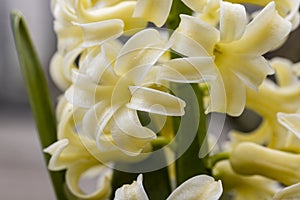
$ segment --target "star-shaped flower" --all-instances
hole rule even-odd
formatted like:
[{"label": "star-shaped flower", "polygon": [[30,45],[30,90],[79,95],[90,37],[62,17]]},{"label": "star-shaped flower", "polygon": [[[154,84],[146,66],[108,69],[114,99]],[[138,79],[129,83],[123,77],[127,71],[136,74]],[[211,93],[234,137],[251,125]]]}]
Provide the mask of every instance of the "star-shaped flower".
[{"label": "star-shaped flower", "polygon": [[173,49],[179,53],[190,58],[209,57],[213,57],[218,72],[216,80],[210,83],[211,100],[208,111],[212,111],[225,112],[234,116],[240,115],[244,108],[246,99],[246,86],[256,90],[268,74],[272,74],[273,70],[262,55],[269,51],[287,36],[291,30],[291,26],[290,22],[284,19],[277,13],[274,2],[269,4],[248,24],[246,13],[244,6],[237,4],[233,4],[226,2],[221,2],[220,15],[220,25],[219,30],[195,17],[185,15],[181,15],[181,22],[170,39],[174,41]]}]

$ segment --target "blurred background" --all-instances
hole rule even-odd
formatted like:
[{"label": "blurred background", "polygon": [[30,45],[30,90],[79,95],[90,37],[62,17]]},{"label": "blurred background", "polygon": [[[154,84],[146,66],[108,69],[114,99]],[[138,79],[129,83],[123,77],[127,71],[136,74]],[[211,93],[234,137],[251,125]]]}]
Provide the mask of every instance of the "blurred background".
[{"label": "blurred background", "polygon": [[[0,92],[0,199],[7,200],[18,200],[22,199],[41,200],[53,200],[55,199],[45,166],[34,123],[30,110],[26,93],[24,87],[16,52],[14,47],[14,43],[10,26],[10,11],[14,9],[20,10],[24,15],[41,61],[46,72],[50,59],[56,48],[56,39],[53,31],[52,24],[53,19],[50,10],[50,1],[32,0],[1,0],[0,3],[0,64],[0,83],[1,87]],[[54,102],[58,92],[51,82],[49,81],[51,89],[53,102]]]},{"label": "blurred background", "polygon": [[[24,88],[19,65],[11,32],[9,15],[11,10],[16,9],[20,10],[24,15],[30,31],[45,72],[48,72],[48,67],[50,59],[54,52],[56,47],[56,40],[52,24],[53,19],[50,10],[50,1],[32,0],[0,0],[0,25],[1,29],[0,34],[0,83],[1,87],[0,92],[0,199],[9,200],[29,199],[34,200],[51,200],[55,199],[45,165],[43,161],[42,151],[39,144],[34,122],[30,110],[26,93]],[[271,57],[275,55],[285,56],[295,62],[300,60],[300,32],[299,29],[293,32],[290,38],[282,48],[266,56]],[[48,80],[53,102],[55,104],[56,98],[59,93],[47,75]],[[229,121],[235,121],[242,127],[247,128],[250,122],[243,120],[243,116],[240,118],[229,118]],[[248,127],[249,131],[252,128]]]}]

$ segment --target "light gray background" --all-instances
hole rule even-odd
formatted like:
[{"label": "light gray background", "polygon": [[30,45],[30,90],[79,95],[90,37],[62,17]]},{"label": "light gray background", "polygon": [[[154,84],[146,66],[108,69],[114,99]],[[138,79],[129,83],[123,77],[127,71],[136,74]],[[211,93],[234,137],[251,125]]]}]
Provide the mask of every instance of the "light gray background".
[{"label": "light gray background", "polygon": [[[55,37],[52,27],[52,17],[50,11],[50,1],[40,0],[0,0],[0,98],[0,199],[7,200],[19,200],[23,199],[40,200],[51,200],[55,199],[54,195],[44,162],[35,127],[30,110],[20,71],[10,27],[10,23],[9,14],[12,9],[18,9],[24,14],[42,63],[46,71],[48,70],[48,64],[51,56],[55,50],[56,45]],[[51,88],[52,93],[57,95],[57,90]]]}]

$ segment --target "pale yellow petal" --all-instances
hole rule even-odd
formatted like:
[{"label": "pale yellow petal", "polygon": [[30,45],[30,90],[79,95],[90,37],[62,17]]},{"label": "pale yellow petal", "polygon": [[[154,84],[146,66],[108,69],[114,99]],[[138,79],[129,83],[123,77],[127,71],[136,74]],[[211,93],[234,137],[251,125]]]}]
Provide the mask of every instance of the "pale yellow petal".
[{"label": "pale yellow petal", "polygon": [[67,80],[71,80],[72,78],[72,71],[77,70],[77,67],[75,65],[75,61],[76,59],[84,49],[81,47],[77,47],[68,52],[63,56],[62,65],[61,64],[63,72],[63,73]]},{"label": "pale yellow petal", "polygon": [[82,33],[82,29],[78,26],[74,26],[73,24],[69,25],[66,25],[61,23],[57,21],[54,21],[54,29],[57,35],[57,45],[58,51],[59,51],[63,54],[65,54],[70,51],[77,47],[81,44],[83,35]]},{"label": "pale yellow petal", "polygon": [[103,167],[103,170],[99,173],[101,173],[101,176],[98,182],[96,189],[91,193],[84,193],[81,188],[80,189],[79,182],[81,177],[85,172],[91,168],[100,164],[101,163],[92,162],[87,160],[85,161],[81,161],[76,163],[69,167],[66,173],[66,183],[71,193],[77,197],[81,199],[104,199],[108,198],[111,192],[111,188],[110,184],[112,176],[112,171]]},{"label": "pale yellow petal", "polygon": [[280,124],[287,128],[287,129],[293,133],[299,138],[300,138],[300,114],[291,114],[283,113],[279,112],[281,113],[277,113],[277,118]]},{"label": "pale yellow petal", "polygon": [[89,108],[96,104],[97,102],[110,98],[112,91],[113,87],[111,86],[99,86],[89,87],[89,89],[73,85],[67,89],[65,93],[65,96],[68,101],[76,106],[79,106],[83,108]]},{"label": "pale yellow petal", "polygon": [[287,20],[283,19],[276,11],[274,2],[271,2],[248,24],[245,32],[241,39],[237,41],[232,43],[231,46],[234,52],[246,54],[246,53],[251,54],[261,55],[267,52],[273,48],[279,43],[290,33],[291,27],[291,23]]},{"label": "pale yellow petal", "polygon": [[183,2],[190,8],[194,11],[197,12],[202,12],[206,5],[208,1],[209,0],[182,0],[182,2]]},{"label": "pale yellow petal", "polygon": [[110,127],[111,134],[113,138],[115,143],[124,153],[134,156],[138,155],[149,142],[156,138],[156,134],[148,128],[142,126],[140,122],[136,111],[126,108],[120,108],[114,115]]},{"label": "pale yellow petal", "polygon": [[110,107],[109,101],[101,101],[88,110],[84,116],[82,122],[83,132],[81,133],[80,134],[92,139],[96,140],[97,133],[98,134],[102,134],[99,132],[103,132],[105,127],[109,121],[113,114],[114,109]]},{"label": "pale yellow petal", "polygon": [[69,81],[64,74],[62,65],[63,57],[60,53],[56,52],[52,58],[50,64],[50,73],[51,77],[55,84],[59,89],[63,91],[67,89],[71,83],[69,78]]},{"label": "pale yellow petal", "polygon": [[209,82],[209,101],[206,113],[213,112],[217,112],[226,113],[227,109],[227,102],[225,86],[222,79],[220,74],[219,74],[214,81]]},{"label": "pale yellow petal", "polygon": [[260,84],[261,85],[263,81],[264,79],[265,81],[266,76],[274,73],[273,69],[270,65],[265,59],[264,57],[260,56],[253,56],[249,55],[242,56],[244,55],[240,55],[236,57],[231,57],[231,66],[227,66],[232,68],[233,73],[237,75],[244,84],[245,84],[252,89],[257,91]]},{"label": "pale yellow petal", "polygon": [[58,102],[55,109],[55,113],[57,122],[60,122],[62,120],[65,107],[67,107],[68,102],[64,96],[65,95],[61,95],[57,98],[58,100]]},{"label": "pale yellow petal", "polygon": [[197,56],[201,56],[205,57],[210,56],[206,50],[196,41],[192,38],[179,32],[180,31],[175,31],[172,35],[170,39],[170,42],[172,46],[172,48],[175,52],[174,53],[178,52],[177,53],[187,56],[195,57]]},{"label": "pale yellow petal", "polygon": [[136,8],[135,8],[134,12],[133,17],[139,17],[151,22],[153,22],[156,26],[160,27],[163,26],[167,19],[169,15],[170,9],[171,11],[172,2],[173,0],[147,0],[137,0]]},{"label": "pale yellow petal", "polygon": [[125,75],[130,78],[136,82],[140,82],[150,69],[158,60],[168,48],[166,42],[162,38],[159,33],[159,32],[153,29],[146,29],[132,36],[122,48],[119,53],[117,60],[115,64],[115,70],[118,75]]},{"label": "pale yellow petal", "polygon": [[300,199],[300,183],[298,183],[293,185],[292,185],[288,187],[286,187],[282,190],[278,192],[274,195],[273,200],[295,200]]},{"label": "pale yellow petal", "polygon": [[274,194],[278,189],[278,184],[276,181],[257,175],[251,176],[247,176],[236,173],[232,168],[228,160],[224,160],[217,163],[214,167],[212,171],[213,176],[221,180],[224,188],[224,194],[231,194],[235,200],[250,200],[267,199],[271,199]]},{"label": "pale yellow petal", "polygon": [[[224,87],[223,86],[221,82],[216,79],[218,82],[213,81],[210,83],[211,87],[211,92],[210,94],[212,99],[216,99],[216,104],[219,105],[225,104],[225,107],[226,113],[232,116],[239,116],[243,111],[245,106],[246,98],[246,91],[245,86],[241,80],[233,73],[230,71],[222,69],[222,71],[220,71],[222,75],[222,81],[224,85]],[[224,101],[224,100],[221,95],[222,95],[225,88],[226,100]],[[215,107],[217,105],[210,105],[211,107]],[[217,94],[217,97],[212,96]],[[218,111],[223,113],[223,110]],[[216,98],[219,96],[220,100]],[[219,110],[215,110],[213,111],[217,111]]]},{"label": "pale yellow petal", "polygon": [[200,19],[210,24],[215,27],[217,27],[220,20],[220,2],[222,2],[223,1],[215,0],[208,0],[204,10],[200,13],[195,13],[195,16]]},{"label": "pale yellow petal", "polygon": [[108,20],[97,22],[83,24],[75,23],[73,24],[82,28],[83,34],[83,42],[80,47],[84,47],[84,48],[102,44],[103,43],[108,40],[115,39],[122,35],[124,25],[122,20],[116,19],[110,19],[112,20]]},{"label": "pale yellow petal", "polygon": [[114,5],[97,9],[92,9],[94,8],[83,4],[87,1],[77,1],[76,10],[77,8],[77,13],[80,19],[80,21],[87,22],[96,22],[114,19],[119,19],[123,21],[124,23],[124,31],[127,32],[135,32],[140,29],[146,27],[147,24],[145,20],[140,18],[133,18],[132,15],[134,11],[136,5],[136,1],[123,1]]},{"label": "pale yellow petal", "polygon": [[233,41],[238,40],[242,37],[246,28],[247,22],[247,18],[246,11],[244,6],[239,4],[234,4],[227,2],[221,2],[220,15],[220,38],[221,42],[229,42]]},{"label": "pale yellow petal", "polygon": [[51,170],[58,171],[66,168],[68,164],[63,161],[65,160],[60,159],[60,155],[64,149],[68,146],[69,142],[68,139],[62,139],[64,140],[60,140],[54,143],[42,151],[51,155],[51,157],[49,161],[48,168]]},{"label": "pale yellow petal", "polygon": [[98,102],[102,100],[108,99],[112,96],[113,86],[104,86],[98,85],[92,82],[89,76],[88,76],[84,74],[76,72],[78,71],[73,71],[73,75],[72,79],[74,84],[67,89],[65,93],[65,96],[68,101],[73,104],[84,108],[88,108],[92,106]]},{"label": "pale yellow petal", "polygon": [[230,162],[234,170],[238,173],[246,175],[261,175],[269,178],[274,179],[286,185],[291,185],[300,182],[300,171],[299,167],[300,163],[300,158],[299,154],[296,154],[273,149],[249,142],[243,142],[237,146],[233,150],[230,156]]},{"label": "pale yellow petal", "polygon": [[183,15],[180,15],[181,21],[178,28],[177,28],[175,32],[179,34],[182,34],[188,38],[190,38],[200,45],[209,55],[213,54],[214,47],[215,45],[220,39],[219,31],[214,27],[201,20],[197,19],[199,18],[181,14]]},{"label": "pale yellow petal", "polygon": [[163,66],[158,70],[160,70],[158,74],[158,79],[172,81],[170,82],[191,83],[197,83],[209,81],[214,80],[215,77],[217,72],[216,67],[214,63],[214,59],[210,57],[191,57],[187,58],[173,59],[164,63]]},{"label": "pale yellow petal", "polygon": [[51,3],[51,9],[52,13],[56,19],[64,21],[72,21],[76,19],[75,12],[72,3],[72,1],[68,1],[52,0]]},{"label": "pale yellow petal", "polygon": [[113,69],[113,65],[117,57],[117,54],[119,50],[119,45],[115,43],[111,44],[107,42],[103,44],[102,43],[100,52],[97,51],[100,51],[96,48],[92,51],[88,52],[84,57],[81,62],[79,71],[83,73],[86,73],[92,80],[95,83],[103,85],[114,85],[117,81],[118,78]]},{"label": "pale yellow petal", "polygon": [[142,174],[140,174],[137,179],[137,181],[135,181],[131,184],[130,185],[128,184],[122,186],[122,187],[117,189],[116,191],[114,200],[149,200],[149,199],[145,191],[142,183],[143,179]]},{"label": "pale yellow petal", "polygon": [[181,200],[186,199],[186,200],[190,199],[205,200],[218,200],[220,197],[223,191],[222,184],[220,180],[219,181],[215,181],[212,177],[205,175],[199,175],[189,179],[183,183],[177,188],[171,194],[167,199],[168,200]]},{"label": "pale yellow petal", "polygon": [[271,66],[275,69],[276,73],[275,75],[276,81],[276,82],[280,87],[284,87],[292,85],[297,83],[298,81],[297,76],[294,74],[293,69],[294,69],[293,64],[290,60],[284,58],[276,57],[270,61]]},{"label": "pale yellow petal", "polygon": [[294,30],[298,28],[300,23],[300,14],[298,13],[297,13],[293,16],[295,17],[292,17],[290,21],[291,21],[292,25],[292,30]]},{"label": "pale yellow petal", "polygon": [[160,91],[149,88],[136,86],[130,86],[129,88],[132,95],[130,102],[127,105],[128,108],[152,113],[170,116],[180,116],[184,115],[184,112],[185,102],[179,98],[165,92]]}]

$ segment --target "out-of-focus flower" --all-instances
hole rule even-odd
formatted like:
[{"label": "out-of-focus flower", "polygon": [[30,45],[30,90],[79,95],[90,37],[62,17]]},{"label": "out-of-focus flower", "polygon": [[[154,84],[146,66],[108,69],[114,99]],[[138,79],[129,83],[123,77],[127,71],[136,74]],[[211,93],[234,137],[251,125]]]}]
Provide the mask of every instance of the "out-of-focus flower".
[{"label": "out-of-focus flower", "polygon": [[99,0],[95,1],[87,0],[52,0],[52,12],[55,18],[54,27],[58,40],[57,51],[53,57],[50,65],[50,69],[53,79],[57,86],[63,90],[69,86],[71,81],[71,69],[76,67],[74,63],[78,55],[84,51],[87,48],[102,44],[105,41],[119,37],[123,32],[134,31],[134,32],[146,26],[146,21],[139,18],[132,18],[131,16],[133,13],[136,3],[135,1],[111,1]]},{"label": "out-of-focus flower", "polygon": [[[215,181],[212,177],[205,175],[199,175],[189,179],[183,183],[171,193],[167,200],[188,200],[192,199],[205,200],[215,200],[219,199],[223,191],[221,181]],[[125,200],[129,199],[134,200],[148,200],[148,197],[143,187],[142,182],[142,175],[139,175],[136,182],[135,180],[131,185],[125,185],[117,190],[115,196],[115,200]]]},{"label": "out-of-focus flower", "polygon": [[221,180],[224,190],[224,195],[232,195],[234,200],[257,199],[271,199],[275,193],[279,188],[277,182],[273,180],[257,175],[249,176],[245,176],[234,172],[228,160],[218,162],[213,169],[213,176],[216,178]]},{"label": "out-of-focus flower", "polygon": [[299,138],[300,138],[300,114],[298,113],[289,114],[283,113],[277,113],[277,116],[279,123],[286,127],[287,129],[293,133]]},{"label": "out-of-focus flower", "polygon": [[296,183],[298,184],[295,184],[285,188],[284,189],[279,191],[274,195],[273,200],[295,200],[300,199],[300,183]]},{"label": "out-of-focus flower", "polygon": [[299,167],[300,163],[300,155],[298,154],[290,153],[272,149],[253,143],[247,142],[242,142],[234,148],[231,154],[230,158],[230,162],[233,169],[238,173],[246,175],[261,175],[278,181],[286,185],[291,185],[300,182],[300,171]]},{"label": "out-of-focus flower", "polygon": [[196,8],[192,10],[196,11],[194,12],[194,16],[195,16],[200,19],[210,24],[215,27],[218,25],[220,18],[220,2],[222,1],[216,0],[208,0],[202,10],[198,11],[197,10]]},{"label": "out-of-focus flower", "polygon": [[208,111],[214,111],[225,112],[234,116],[240,115],[244,108],[246,99],[246,85],[255,91],[265,78],[267,74],[272,74],[273,70],[268,63],[262,56],[271,49],[288,35],[291,28],[291,24],[277,13],[274,2],[269,4],[248,24],[246,13],[244,6],[237,4],[233,4],[226,2],[221,2],[220,15],[220,26],[219,30],[197,18],[185,15],[181,15],[181,22],[179,26],[171,37],[174,42],[173,49],[179,53],[192,58],[197,57],[205,58],[206,57],[213,57],[216,67],[219,72],[216,79],[210,83],[210,88],[211,100]]},{"label": "out-of-focus flower", "polygon": [[280,149],[289,151],[300,152],[299,144],[300,140],[293,134],[288,132],[278,121],[277,117],[277,113],[282,112],[288,114],[293,114],[297,113],[300,107],[300,83],[294,70],[300,63],[293,63],[287,59],[279,58],[275,58],[270,61],[270,63],[274,68],[276,72],[275,76],[277,84],[269,80],[265,80],[257,92],[247,90],[247,100],[246,107],[261,115],[263,120],[261,124],[257,129],[250,133],[245,134],[237,131],[233,131],[230,133],[233,147],[241,141],[247,141],[267,145],[272,148]]}]

